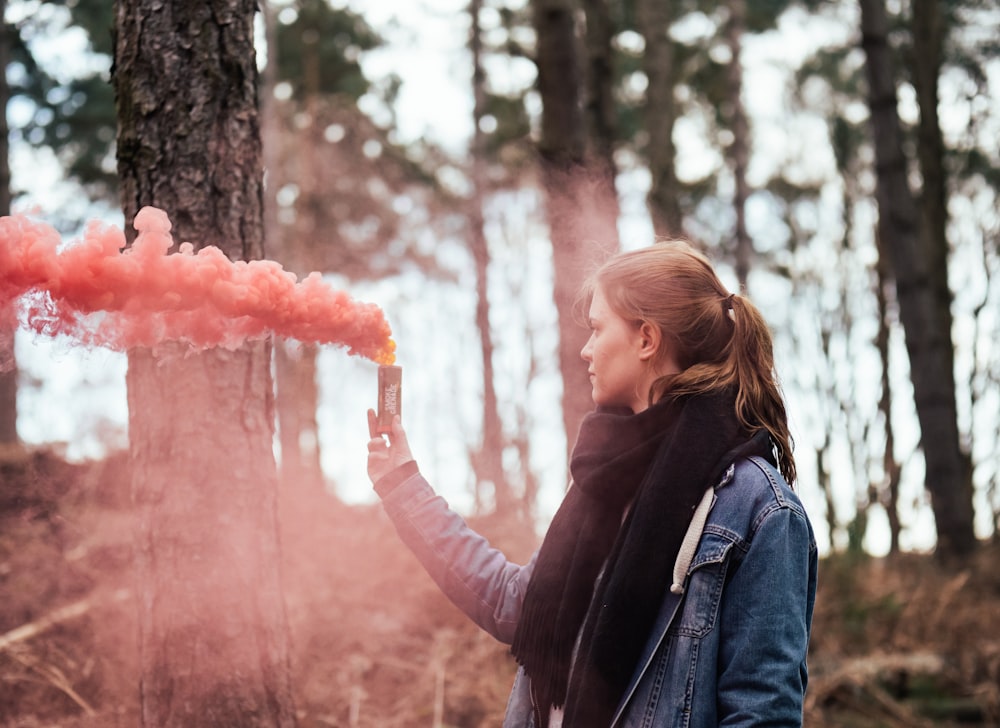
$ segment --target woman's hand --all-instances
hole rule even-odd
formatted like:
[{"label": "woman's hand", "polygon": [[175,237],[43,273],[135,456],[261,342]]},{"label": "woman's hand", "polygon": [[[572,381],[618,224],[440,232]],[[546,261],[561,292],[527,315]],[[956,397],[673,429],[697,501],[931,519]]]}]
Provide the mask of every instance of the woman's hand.
[{"label": "woman's hand", "polygon": [[376,428],[376,416],[374,410],[368,409],[368,416],[369,433],[371,437],[368,443],[368,453],[367,469],[369,477],[373,484],[377,483],[380,479],[402,465],[413,460],[404,429],[399,416],[394,417],[392,424],[392,431],[387,440],[384,436],[377,433]]}]

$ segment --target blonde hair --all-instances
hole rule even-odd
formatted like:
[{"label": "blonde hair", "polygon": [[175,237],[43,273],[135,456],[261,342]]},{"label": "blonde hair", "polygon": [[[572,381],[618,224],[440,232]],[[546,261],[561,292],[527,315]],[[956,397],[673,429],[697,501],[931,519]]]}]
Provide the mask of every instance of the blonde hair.
[{"label": "blonde hair", "polygon": [[716,392],[732,387],[736,393],[735,416],[751,434],[766,429],[776,449],[779,470],[790,484],[795,482],[796,473],[785,405],[774,370],[772,334],[760,312],[748,298],[727,292],[708,259],[685,241],[673,240],[613,256],[593,274],[583,289],[583,299],[588,305],[598,287],[615,313],[629,321],[654,325],[661,333],[660,358],[671,353],[682,371],[656,379],[649,392],[649,401]]}]

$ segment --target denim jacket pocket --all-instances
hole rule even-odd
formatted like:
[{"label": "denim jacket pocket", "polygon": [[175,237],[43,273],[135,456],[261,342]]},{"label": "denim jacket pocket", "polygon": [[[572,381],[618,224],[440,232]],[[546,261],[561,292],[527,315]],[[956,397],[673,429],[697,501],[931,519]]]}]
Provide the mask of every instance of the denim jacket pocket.
[{"label": "denim jacket pocket", "polygon": [[684,600],[676,620],[669,630],[670,634],[701,638],[710,632],[716,624],[729,561],[728,557],[733,545],[732,541],[717,534],[707,532],[702,535],[698,550],[689,568],[684,591]]}]

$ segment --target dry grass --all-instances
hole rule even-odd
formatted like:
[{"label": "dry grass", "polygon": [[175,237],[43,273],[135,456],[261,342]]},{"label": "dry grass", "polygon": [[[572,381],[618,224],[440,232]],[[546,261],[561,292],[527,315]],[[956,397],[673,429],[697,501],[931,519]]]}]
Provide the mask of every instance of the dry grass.
[{"label": "dry grass", "polygon": [[[498,726],[515,666],[506,649],[477,630],[445,600],[399,541],[379,507],[346,507],[327,497],[285,489],[281,504],[285,592],[292,644],[292,681],[300,728],[339,726]],[[131,594],[131,528],[124,460],[120,457],[85,466],[70,466],[51,454],[21,452],[0,457],[0,727],[106,728],[137,725],[136,643]],[[818,727],[1000,725],[1000,570],[995,568],[1000,549],[988,545],[961,569],[945,570],[928,557],[907,554],[891,559],[837,557],[823,562],[812,646],[810,690],[806,725]],[[496,536],[508,551],[524,557],[534,544],[510,531]]]}]

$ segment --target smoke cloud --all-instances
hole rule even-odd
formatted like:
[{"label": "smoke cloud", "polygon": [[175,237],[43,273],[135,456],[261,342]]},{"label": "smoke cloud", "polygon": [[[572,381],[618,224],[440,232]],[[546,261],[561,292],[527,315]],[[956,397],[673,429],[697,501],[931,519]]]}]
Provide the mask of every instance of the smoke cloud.
[{"label": "smoke cloud", "polygon": [[324,283],[319,273],[311,273],[301,281],[275,261],[231,261],[215,246],[194,251],[193,243],[181,242],[178,253],[168,254],[174,244],[168,214],[154,207],[143,207],[133,220],[138,236],[128,250],[122,229],[95,221],[88,224],[82,239],[64,247],[56,229],[22,215],[0,217],[0,313],[14,309],[21,324],[42,335],[67,335],[83,343],[123,351],[135,347],[152,347],[168,341],[185,342],[195,349],[215,347],[236,348],[244,342],[274,334],[308,343],[339,345],[380,364],[392,364],[395,346],[387,320],[378,306],[357,301]]}]

